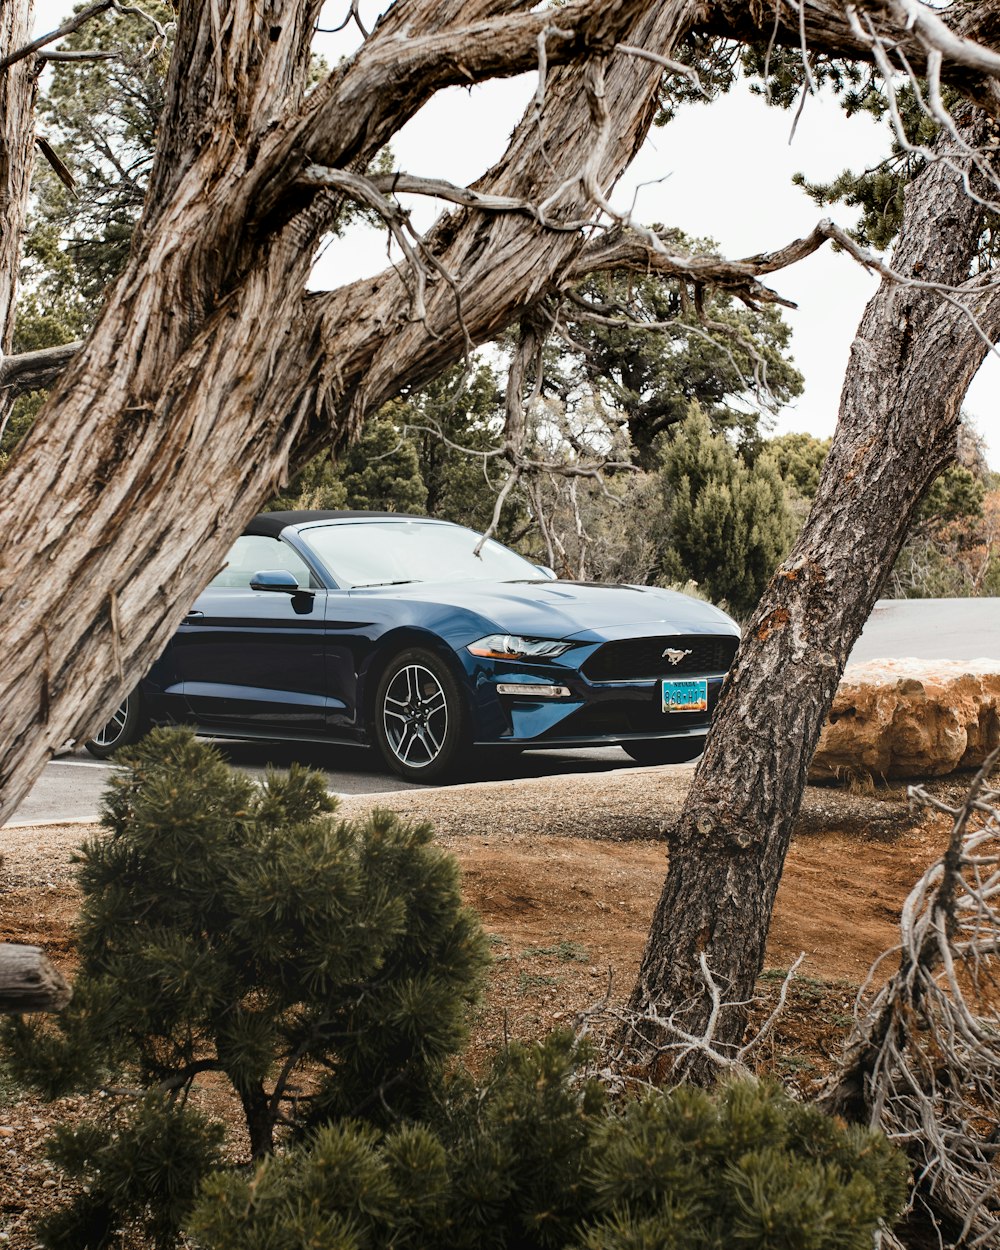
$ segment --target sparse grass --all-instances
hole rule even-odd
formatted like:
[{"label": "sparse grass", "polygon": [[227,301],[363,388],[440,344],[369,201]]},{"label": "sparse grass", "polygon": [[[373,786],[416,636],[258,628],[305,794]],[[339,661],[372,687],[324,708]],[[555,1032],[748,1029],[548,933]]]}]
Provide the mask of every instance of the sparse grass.
[{"label": "sparse grass", "polygon": [[0,1063],[0,1107],[10,1106],[21,1098],[24,1091],[12,1078],[5,1064]]},{"label": "sparse grass", "polygon": [[560,978],[545,974],[521,972],[518,975],[517,988],[518,992],[523,995],[535,989],[554,986],[559,984]]}]

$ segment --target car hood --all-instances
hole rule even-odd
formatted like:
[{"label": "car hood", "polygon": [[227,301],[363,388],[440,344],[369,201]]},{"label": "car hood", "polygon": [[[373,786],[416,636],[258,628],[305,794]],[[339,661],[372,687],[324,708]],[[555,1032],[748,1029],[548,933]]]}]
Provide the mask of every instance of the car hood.
[{"label": "car hood", "polygon": [[505,632],[530,636],[585,639],[589,636],[606,638],[638,633],[731,633],[738,636],[738,627],[724,612],[707,603],[677,592],[659,588],[550,580],[523,582],[416,583],[378,589],[398,599],[463,609],[490,622]]}]

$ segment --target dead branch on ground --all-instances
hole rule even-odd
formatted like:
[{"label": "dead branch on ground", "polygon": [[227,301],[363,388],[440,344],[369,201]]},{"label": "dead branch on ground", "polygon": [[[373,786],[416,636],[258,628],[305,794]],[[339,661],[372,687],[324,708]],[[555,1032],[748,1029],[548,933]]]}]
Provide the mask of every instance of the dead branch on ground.
[{"label": "dead branch on ground", "polygon": [[942,1243],[968,1250],[997,1244],[1000,1233],[1000,929],[1000,791],[988,785],[989,773],[1000,757],[1000,749],[987,759],[960,806],[946,804],[919,787],[910,787],[912,801],[953,817],[952,831],[945,854],[924,873],[905,902],[901,918],[900,969],[872,997],[859,996],[859,1014],[843,1067],[823,1099],[826,1108],[878,1126],[907,1151],[914,1166],[914,1202],[924,1206],[937,1226]]}]

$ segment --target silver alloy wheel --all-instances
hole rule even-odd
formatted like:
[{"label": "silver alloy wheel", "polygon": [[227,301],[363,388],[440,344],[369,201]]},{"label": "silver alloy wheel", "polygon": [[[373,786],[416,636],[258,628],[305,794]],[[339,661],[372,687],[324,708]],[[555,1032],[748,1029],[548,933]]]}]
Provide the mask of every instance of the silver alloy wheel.
[{"label": "silver alloy wheel", "polygon": [[397,759],[410,768],[417,769],[429,766],[439,757],[445,745],[449,722],[447,696],[437,676],[428,668],[420,664],[406,664],[393,676],[385,691],[382,710],[383,727],[388,745]]},{"label": "silver alloy wheel", "polygon": [[112,749],[125,734],[128,723],[131,695],[128,695],[116,710],[111,719],[94,735],[93,742],[99,747],[106,749]]}]

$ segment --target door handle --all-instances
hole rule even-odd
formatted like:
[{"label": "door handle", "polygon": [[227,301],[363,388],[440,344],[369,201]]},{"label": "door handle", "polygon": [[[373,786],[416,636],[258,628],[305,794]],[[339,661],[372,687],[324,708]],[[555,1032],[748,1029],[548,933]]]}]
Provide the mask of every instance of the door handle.
[{"label": "door handle", "polygon": [[184,622],[193,621],[204,617],[204,612],[199,610],[192,610],[187,613],[184,618]]}]

